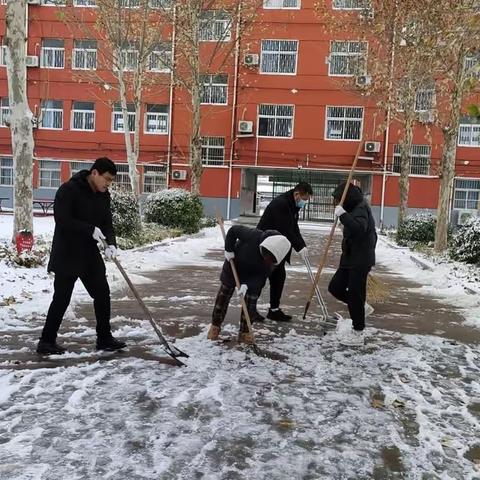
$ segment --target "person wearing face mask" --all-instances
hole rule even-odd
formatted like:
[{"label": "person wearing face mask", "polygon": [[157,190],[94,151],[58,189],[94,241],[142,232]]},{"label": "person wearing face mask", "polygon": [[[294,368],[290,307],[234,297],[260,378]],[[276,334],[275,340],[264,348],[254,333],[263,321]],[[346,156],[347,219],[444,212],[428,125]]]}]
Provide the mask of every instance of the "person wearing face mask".
[{"label": "person wearing face mask", "polygon": [[[225,260],[220,277],[221,285],[217,294],[212,315],[212,322],[207,336],[208,340],[218,340],[222,324],[226,315],[230,300],[236,288],[235,281],[229,260],[233,259],[241,285],[237,291],[237,295],[243,295],[251,319],[254,317],[258,299],[269,275],[281,264],[292,246],[286,237],[273,230],[263,231],[237,225],[230,228],[225,238]],[[253,339],[249,333],[244,314],[242,309],[240,323],[239,342],[252,343]]]},{"label": "person wearing face mask", "polygon": [[[292,189],[274,198],[265,210],[257,226],[258,229],[263,230],[271,229],[276,230],[286,237],[290,242],[293,249],[300,254],[303,260],[306,259],[308,252],[305,242],[300,232],[298,225],[299,213],[301,209],[305,207],[313,192],[311,185],[306,182],[300,182]],[[291,249],[283,260],[279,265],[272,273],[269,278],[270,286],[270,308],[267,314],[268,319],[279,321],[289,321],[292,317],[286,314],[281,310],[280,305],[281,299],[286,278],[285,261],[290,263]],[[254,321],[261,321],[265,318],[257,312]]]}]

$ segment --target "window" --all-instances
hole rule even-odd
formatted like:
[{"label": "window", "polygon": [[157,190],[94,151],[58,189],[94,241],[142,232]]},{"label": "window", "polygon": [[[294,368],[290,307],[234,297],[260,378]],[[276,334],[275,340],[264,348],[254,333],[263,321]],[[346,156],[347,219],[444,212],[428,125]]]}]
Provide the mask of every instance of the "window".
[{"label": "window", "polygon": [[146,109],[144,125],[144,132],[150,134],[168,134],[168,112],[169,110],[168,105],[147,104]]},{"label": "window", "polygon": [[167,180],[166,169],[164,166],[158,165],[144,165],[143,170],[143,193],[154,193],[164,189],[166,189]]},{"label": "window", "polygon": [[435,86],[429,86],[427,87],[421,88],[417,90],[415,101],[415,112],[421,112],[430,111],[434,108],[435,98]]},{"label": "window", "polygon": [[44,5],[55,6],[65,6],[66,4],[66,0],[43,0],[40,2]]},{"label": "window", "polygon": [[139,8],[140,6],[140,0],[118,0],[118,6],[121,8]]},{"label": "window", "polygon": [[170,72],[172,64],[172,57],[171,44],[166,42],[154,46],[153,51],[149,54],[148,70],[154,72],[160,72],[166,73]]},{"label": "window", "polygon": [[41,103],[41,128],[46,129],[63,129],[63,101],[53,100],[43,100]]},{"label": "window", "polygon": [[293,127],[294,105],[278,105],[260,104],[258,112],[258,136],[263,137],[268,137],[293,138]]},{"label": "window", "polygon": [[157,9],[168,10],[168,9],[172,8],[172,0],[149,0],[149,5],[151,9]]},{"label": "window", "polygon": [[13,158],[9,157],[0,157],[0,185],[5,186],[9,186],[13,185]]},{"label": "window", "polygon": [[8,126],[7,123],[8,123],[11,112],[9,105],[9,98],[7,97],[3,97],[0,101],[0,126],[4,127]]},{"label": "window", "polygon": [[199,41],[208,41],[223,42],[230,41],[231,37],[231,20],[230,16],[227,12],[219,10],[204,11],[201,16],[199,28]]},{"label": "window", "polygon": [[0,51],[0,66],[6,66],[7,62],[7,54],[8,56],[7,46],[3,44],[3,37]]},{"label": "window", "polygon": [[263,8],[266,9],[296,9],[300,8],[300,0],[263,0]]},{"label": "window", "polygon": [[97,67],[97,42],[94,40],[74,40],[74,47],[72,53],[72,68],[82,70],[95,70]]},{"label": "window", "polygon": [[70,168],[71,174],[72,176],[82,170],[89,170],[93,164],[92,162],[84,161],[77,161],[75,162],[71,162],[70,164]]},{"label": "window", "polygon": [[127,43],[119,50],[120,56],[117,55],[114,61],[115,62],[114,67],[115,70],[120,70],[120,66],[124,71],[133,71],[138,68],[139,56],[139,52],[135,43]]},{"label": "window", "polygon": [[41,54],[41,66],[44,68],[51,68],[64,69],[65,52],[64,45],[64,40],[60,39],[43,39],[42,43]]},{"label": "window", "polygon": [[95,131],[95,107],[93,102],[88,102],[74,101],[73,103],[71,117],[71,130],[91,131]]},{"label": "window", "polygon": [[480,78],[480,59],[479,55],[470,55],[465,58],[464,65],[465,71],[467,76],[478,79]]},{"label": "window", "polygon": [[201,150],[202,163],[205,165],[223,165],[224,161],[225,147],[225,137],[202,137],[202,152]]},{"label": "window", "polygon": [[262,40],[261,55],[261,61],[260,72],[263,73],[290,74],[295,74],[296,72],[298,41],[296,40]]},{"label": "window", "polygon": [[115,178],[115,184],[121,189],[127,190],[131,190],[131,186],[129,174],[129,168],[128,164],[120,164],[116,163],[117,170],[117,174]]},{"label": "window", "polygon": [[[410,166],[410,175],[429,175],[431,148],[429,145],[411,145]],[[400,155],[400,145],[394,145],[393,168],[393,172],[400,173],[401,158]]]},{"label": "window", "polygon": [[39,187],[50,188],[58,188],[61,183],[61,162],[57,161],[51,161],[41,160],[39,167]]},{"label": "window", "polygon": [[[121,105],[120,103],[115,103],[114,108],[112,114],[112,132],[124,132],[124,123]],[[129,131],[132,132],[135,130],[135,108],[134,104],[127,104],[127,108],[128,122]]]},{"label": "window", "polygon": [[352,107],[344,106],[340,107],[336,106],[327,107],[326,130],[326,134],[325,138],[331,140],[360,140],[361,136],[363,120],[363,107]]},{"label": "window", "polygon": [[480,193],[480,180],[456,179],[454,186],[454,196],[453,209],[466,209],[475,210],[479,209]]},{"label": "window", "polygon": [[350,76],[364,74],[366,69],[365,60],[366,60],[367,42],[351,41],[332,41],[330,45],[329,70],[329,75],[334,76]]},{"label": "window", "polygon": [[201,75],[202,91],[202,96],[201,103],[206,104],[220,104],[227,105],[227,97],[228,75],[224,74],[211,75],[207,74],[208,75]]},{"label": "window", "polygon": [[96,0],[74,0],[73,5],[79,7],[96,7]]},{"label": "window", "polygon": [[370,4],[369,0],[333,0],[333,9],[358,10],[364,10],[369,8]]},{"label": "window", "polygon": [[471,120],[467,119],[461,119],[459,127],[459,133],[458,144],[459,146],[476,147],[480,147],[480,124],[471,123]]}]

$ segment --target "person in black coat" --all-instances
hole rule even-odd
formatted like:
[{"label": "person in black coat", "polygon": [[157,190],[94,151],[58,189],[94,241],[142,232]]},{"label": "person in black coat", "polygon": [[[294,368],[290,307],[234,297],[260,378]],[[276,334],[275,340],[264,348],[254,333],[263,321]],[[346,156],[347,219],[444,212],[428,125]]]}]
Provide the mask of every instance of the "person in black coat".
[{"label": "person in black coat", "polygon": [[106,276],[105,265],[98,247],[98,242],[106,240],[105,258],[111,259],[116,257],[116,241],[113,227],[108,186],[114,180],[117,170],[115,165],[109,158],[98,158],[90,169],[80,171],[58,189],[54,202],[55,227],[50,258],[47,269],[55,274],[53,299],[49,308],[45,324],[36,351],[41,354],[61,354],[66,351],[56,340],[64,314],[70,302],[74,285],[79,277],[93,301],[96,318],[97,349],[114,350],[124,348],[126,344],[114,338],[111,333],[110,322],[110,291]]},{"label": "person in black coat", "polygon": [[[291,248],[290,242],[276,231],[271,230],[263,231],[238,225],[230,228],[225,238],[225,260],[220,277],[221,285],[217,295],[212,316],[212,323],[207,338],[211,340],[217,340],[232,296],[236,285],[230,262],[233,258],[241,285],[237,292],[238,296],[243,295],[250,316],[253,322],[258,299],[269,275],[283,260]],[[239,340],[250,344],[251,339],[242,309],[240,324]]]},{"label": "person in black coat", "polygon": [[[375,249],[377,241],[377,236],[374,219],[369,205],[365,199],[360,188],[350,183],[343,206],[337,205],[335,209],[335,214],[343,225],[342,253],[339,267],[329,283],[329,292],[337,299],[347,304],[353,325],[352,331],[341,340],[342,344],[355,346],[364,344],[366,294],[367,278],[371,269],[375,264]],[[337,187],[333,193],[334,200],[338,205],[345,187],[345,182]]]},{"label": "person in black coat", "polygon": [[[305,182],[301,182],[292,189],[278,196],[272,200],[265,210],[257,226],[258,229],[263,230],[271,229],[276,230],[286,237],[290,242],[292,246],[301,256],[304,261],[308,253],[305,242],[301,234],[298,226],[299,212],[305,206],[313,192],[311,185]],[[272,273],[269,278],[270,286],[270,308],[267,314],[267,318],[278,321],[289,321],[292,317],[286,314],[281,310],[280,305],[281,299],[286,278],[285,262],[290,262],[291,250],[284,260]],[[258,320],[263,320],[263,318],[258,312],[257,315]]]}]

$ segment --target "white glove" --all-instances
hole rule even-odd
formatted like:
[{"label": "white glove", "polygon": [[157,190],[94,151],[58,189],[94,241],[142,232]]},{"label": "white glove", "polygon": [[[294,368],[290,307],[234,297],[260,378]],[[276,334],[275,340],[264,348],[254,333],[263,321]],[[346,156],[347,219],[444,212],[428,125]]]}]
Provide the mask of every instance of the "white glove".
[{"label": "white glove", "polygon": [[108,260],[112,260],[118,257],[118,252],[117,248],[113,245],[108,245],[105,249],[104,254],[106,259]]},{"label": "white glove", "polygon": [[305,247],[298,252],[298,253],[301,257],[304,262],[306,262],[308,258],[308,251],[307,247]]},{"label": "white glove", "polygon": [[224,254],[226,260],[229,261],[235,257],[235,256],[234,252],[231,252],[225,251]]},{"label": "white glove", "polygon": [[336,217],[339,217],[345,213],[346,213],[346,211],[341,205],[337,205],[335,208],[335,212],[334,212]]},{"label": "white glove", "polygon": [[92,236],[95,241],[100,242],[101,240],[105,240],[106,238],[105,236],[100,229],[101,228],[95,227]]},{"label": "white glove", "polygon": [[241,288],[236,288],[236,292],[239,297],[241,296],[244,297],[247,292],[248,288],[249,287],[245,284],[243,284],[239,287]]}]

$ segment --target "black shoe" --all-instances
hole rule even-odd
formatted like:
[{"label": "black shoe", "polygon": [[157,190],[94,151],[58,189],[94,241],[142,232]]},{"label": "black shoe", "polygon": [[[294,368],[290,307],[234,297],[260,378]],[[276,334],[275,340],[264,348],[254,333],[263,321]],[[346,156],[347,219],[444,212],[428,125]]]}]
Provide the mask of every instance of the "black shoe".
[{"label": "black shoe", "polygon": [[258,312],[256,312],[254,316],[252,318],[252,323],[260,322],[264,322],[265,318],[265,317]]},{"label": "black shoe", "polygon": [[97,338],[96,346],[97,350],[115,351],[127,347],[126,343],[118,340],[113,337],[108,337],[106,338]]},{"label": "black shoe", "polygon": [[292,316],[286,314],[280,309],[273,311],[270,308],[267,315],[268,319],[276,321],[285,322],[292,320]]},{"label": "black shoe", "polygon": [[60,345],[57,344],[56,341],[52,342],[47,341],[40,339],[37,346],[36,352],[40,354],[49,355],[61,355],[65,353],[66,349]]}]

